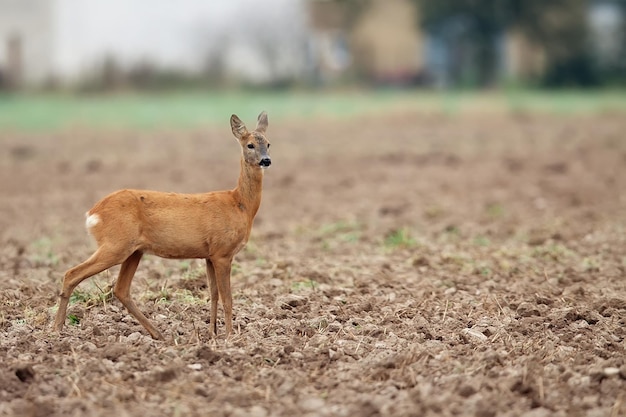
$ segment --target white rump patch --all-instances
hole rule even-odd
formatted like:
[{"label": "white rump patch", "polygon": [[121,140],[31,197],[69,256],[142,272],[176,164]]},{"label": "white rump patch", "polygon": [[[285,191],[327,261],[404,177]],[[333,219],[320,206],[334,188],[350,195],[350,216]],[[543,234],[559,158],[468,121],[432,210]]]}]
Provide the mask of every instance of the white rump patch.
[{"label": "white rump patch", "polygon": [[89,215],[89,213],[86,213],[86,220],[85,225],[87,229],[89,229],[93,227],[100,222],[101,218],[97,214],[93,214]]}]

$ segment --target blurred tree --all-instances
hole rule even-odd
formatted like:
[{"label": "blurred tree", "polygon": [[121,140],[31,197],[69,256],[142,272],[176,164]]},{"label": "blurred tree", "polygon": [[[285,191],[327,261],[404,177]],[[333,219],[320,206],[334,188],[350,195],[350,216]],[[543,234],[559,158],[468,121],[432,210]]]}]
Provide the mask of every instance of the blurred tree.
[{"label": "blurred tree", "polygon": [[610,85],[615,85],[617,84],[626,85],[626,0],[596,0],[590,17],[593,28],[592,33],[592,48],[591,53],[594,60],[595,68],[602,77],[604,82]]},{"label": "blurred tree", "polygon": [[[421,0],[411,0],[415,5],[421,25],[429,34],[434,34],[457,50],[469,51],[470,59],[462,62],[472,61],[475,68],[474,84],[485,85],[497,80],[501,40],[508,30],[515,30],[522,34],[531,42],[543,50],[545,57],[545,71],[541,82],[547,86],[585,86],[596,85],[603,81],[600,76],[610,72],[614,78],[626,79],[626,0]],[[590,43],[589,12],[591,5],[603,2],[613,4],[621,11],[621,30],[614,35],[622,39],[619,53],[608,68],[599,68]],[[371,0],[331,0],[346,6],[349,22],[355,22]],[[451,78],[462,83],[463,71],[469,71],[458,64]]]},{"label": "blurred tree", "polygon": [[[431,33],[444,32],[443,36],[453,36],[447,41],[459,48],[468,50],[472,52],[471,60],[475,69],[471,84],[485,85],[495,81],[497,66],[497,47],[496,40],[511,22],[513,13],[511,0],[440,0],[436,1],[422,0],[413,0],[416,4],[422,26]],[[466,70],[467,63],[463,65],[456,65],[456,73],[452,74],[452,79],[464,78],[460,72]]]},{"label": "blurred tree", "polygon": [[356,22],[361,15],[362,12],[368,7],[371,0],[329,0],[332,2],[341,5],[345,13],[344,13],[346,21],[348,27],[352,27]]},{"label": "blurred tree", "polygon": [[422,25],[430,31],[452,16],[461,16],[469,22],[466,26],[467,40],[477,46],[477,59],[482,82],[493,79],[496,66],[497,48],[492,40],[509,29],[517,29],[529,39],[543,48],[547,60],[545,82],[550,85],[563,85],[567,84],[588,85],[597,82],[587,47],[587,33],[586,14],[589,0],[552,0],[548,2],[543,0],[439,0],[435,2],[427,0],[413,0],[419,6]]},{"label": "blurred tree", "polygon": [[569,85],[588,86],[597,84],[599,80],[593,66],[593,61],[590,55],[588,39],[589,35],[587,19],[589,0],[553,0],[549,2],[538,0],[510,0],[513,12],[510,24],[517,26],[527,37],[540,45],[544,49],[547,61],[546,73],[543,82],[549,86],[564,86]]},{"label": "blurred tree", "polygon": [[622,85],[626,85],[626,0],[621,0],[618,2],[621,12],[621,28],[619,36],[619,43],[621,46],[620,50],[618,54],[617,64],[614,69],[615,71],[615,77]]}]

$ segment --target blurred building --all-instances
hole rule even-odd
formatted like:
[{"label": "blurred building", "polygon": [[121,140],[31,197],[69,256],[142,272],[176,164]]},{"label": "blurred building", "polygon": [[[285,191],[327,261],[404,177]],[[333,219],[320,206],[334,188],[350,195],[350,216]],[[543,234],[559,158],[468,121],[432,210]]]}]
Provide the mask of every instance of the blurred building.
[{"label": "blurred building", "polygon": [[350,78],[363,80],[376,84],[410,85],[418,82],[425,69],[424,33],[418,27],[414,2],[407,0],[371,0],[360,4],[355,9],[355,4],[338,1],[318,0],[309,0],[309,10],[316,75],[324,82],[331,82],[347,74]]},{"label": "blurred building", "polygon": [[48,0],[0,0],[0,87],[16,88],[25,83],[29,84],[43,82],[53,71],[54,48],[53,25],[53,3]]},{"label": "blurred building", "polygon": [[351,66],[351,56],[348,35],[348,16],[347,9],[334,1],[309,1],[307,12],[309,18],[308,22],[311,28],[308,45],[308,65],[312,78],[322,84],[332,82],[343,76]]},{"label": "blurred building", "polygon": [[416,11],[412,3],[406,0],[389,0],[385,1],[372,1],[369,6],[362,14],[354,26],[351,35],[351,43],[354,59],[354,64],[360,73],[377,83],[406,84],[414,83],[416,79],[424,69],[424,38],[423,33],[418,27],[416,17]]}]

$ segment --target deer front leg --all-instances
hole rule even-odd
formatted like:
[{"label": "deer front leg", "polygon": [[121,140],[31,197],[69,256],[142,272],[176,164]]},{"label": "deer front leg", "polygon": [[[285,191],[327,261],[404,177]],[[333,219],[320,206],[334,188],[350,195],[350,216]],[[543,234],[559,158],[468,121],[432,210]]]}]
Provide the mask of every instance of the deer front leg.
[{"label": "deer front leg", "polygon": [[130,286],[138,265],[144,253],[136,251],[122,263],[118,278],[113,289],[115,295],[126,308],[129,312],[149,333],[154,339],[160,340],[164,339],[161,333],[157,330],[137,307],[132,299],[130,295]]},{"label": "deer front leg", "polygon": [[232,298],[230,282],[230,275],[231,271],[232,257],[227,258],[211,259],[215,271],[217,287],[219,294],[219,298],[221,298],[225,316],[226,334],[227,337],[231,335],[233,331],[232,316]]},{"label": "deer front leg", "polygon": [[208,284],[210,291],[211,310],[210,313],[210,322],[209,322],[215,336],[217,335],[217,311],[218,305],[219,295],[216,277],[215,270],[212,263],[210,259],[206,259],[206,267]]}]

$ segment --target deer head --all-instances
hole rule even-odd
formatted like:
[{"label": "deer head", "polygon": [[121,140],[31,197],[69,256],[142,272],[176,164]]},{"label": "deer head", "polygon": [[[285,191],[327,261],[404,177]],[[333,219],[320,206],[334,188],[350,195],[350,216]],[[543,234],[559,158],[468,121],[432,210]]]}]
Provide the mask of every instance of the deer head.
[{"label": "deer head", "polygon": [[271,165],[271,159],[269,153],[270,144],[265,135],[268,124],[268,119],[267,114],[264,110],[258,117],[257,125],[254,131],[249,132],[243,122],[236,115],[232,115],[230,121],[232,131],[234,135],[238,140],[242,148],[242,152],[243,158],[247,164],[265,169]]}]

